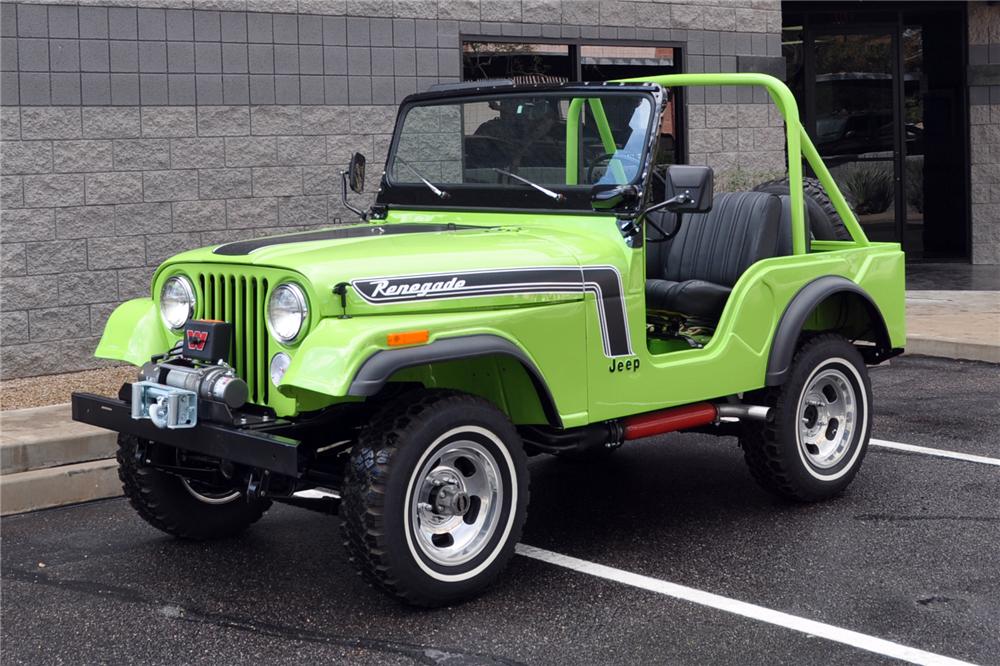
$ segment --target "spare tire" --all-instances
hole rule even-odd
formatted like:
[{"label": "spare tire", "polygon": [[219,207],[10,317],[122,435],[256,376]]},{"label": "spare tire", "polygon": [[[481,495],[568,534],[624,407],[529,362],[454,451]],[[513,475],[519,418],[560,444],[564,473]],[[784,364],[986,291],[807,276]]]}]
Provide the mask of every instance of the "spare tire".
[{"label": "spare tire", "polygon": [[[817,240],[852,240],[847,228],[818,179],[803,177],[803,190],[812,237]],[[790,194],[789,181],[787,177],[780,179],[764,182],[754,187],[754,191],[766,192],[781,196]],[[848,204],[853,210],[854,205],[848,198]]]}]

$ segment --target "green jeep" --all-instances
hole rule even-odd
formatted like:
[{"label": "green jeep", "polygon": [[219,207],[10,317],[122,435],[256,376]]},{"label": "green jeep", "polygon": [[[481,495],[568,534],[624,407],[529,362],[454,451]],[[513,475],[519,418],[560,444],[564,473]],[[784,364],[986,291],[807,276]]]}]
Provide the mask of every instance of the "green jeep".
[{"label": "green jeep", "polygon": [[[800,123],[795,99],[779,80],[760,74],[663,75],[614,83],[549,85],[457,84],[410,96],[403,102],[374,205],[364,211],[349,204],[347,190],[363,191],[364,157],[356,154],[343,174],[344,203],[363,219],[359,224],[224,244],[180,254],[158,267],[149,297],[123,303],[111,316],[96,354],[141,366],[137,382],[124,385],[117,399],[74,393],[73,418],[120,432],[120,476],[134,509],[153,526],[184,539],[209,539],[232,536],[258,520],[274,500],[340,514],[344,547],[367,580],[415,605],[441,605],[469,598],[491,583],[511,557],[525,521],[529,492],[527,456],[541,454],[599,463],[627,441],[683,429],[738,437],[752,475],[768,491],[792,500],[817,501],[836,495],[852,481],[864,458],[872,426],[872,394],[866,368],[900,353],[904,340],[904,256],[897,244],[869,242]],[[788,178],[751,191],[713,194],[713,171],[707,167],[665,164],[658,149],[671,93],[689,85],[763,86],[785,120]],[[803,157],[817,179],[803,179]]]}]

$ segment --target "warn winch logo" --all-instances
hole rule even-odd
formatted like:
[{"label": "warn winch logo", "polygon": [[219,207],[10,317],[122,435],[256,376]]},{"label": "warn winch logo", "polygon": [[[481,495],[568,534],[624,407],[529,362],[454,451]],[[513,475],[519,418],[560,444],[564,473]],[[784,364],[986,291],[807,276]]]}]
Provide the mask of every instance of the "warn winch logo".
[{"label": "warn winch logo", "polygon": [[372,278],[353,280],[350,284],[365,301],[372,304],[387,304],[417,301],[537,293],[594,293],[601,328],[603,351],[607,357],[632,356],[628,322],[620,273],[613,266],[549,267],[515,268]]},{"label": "warn winch logo", "polygon": [[207,331],[201,331],[189,329],[186,331],[187,337],[187,346],[189,350],[196,351],[204,351],[209,335]]}]

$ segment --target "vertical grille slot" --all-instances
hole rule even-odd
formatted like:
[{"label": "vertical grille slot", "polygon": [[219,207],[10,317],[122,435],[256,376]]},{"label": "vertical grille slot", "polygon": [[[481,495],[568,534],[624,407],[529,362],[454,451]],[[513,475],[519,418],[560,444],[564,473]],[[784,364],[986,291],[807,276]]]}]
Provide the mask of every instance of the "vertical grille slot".
[{"label": "vertical grille slot", "polygon": [[267,404],[269,393],[267,370],[268,344],[265,321],[266,313],[264,299],[267,293],[267,280],[244,276],[220,273],[201,273],[196,278],[202,295],[203,303],[201,312],[203,318],[230,322],[233,333],[229,362],[248,385],[250,401],[257,404]]}]

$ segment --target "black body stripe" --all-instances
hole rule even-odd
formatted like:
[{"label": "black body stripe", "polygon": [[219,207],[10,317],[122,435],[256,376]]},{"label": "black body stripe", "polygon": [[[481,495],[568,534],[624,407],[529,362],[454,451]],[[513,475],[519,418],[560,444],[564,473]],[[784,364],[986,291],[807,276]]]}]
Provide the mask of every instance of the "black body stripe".
[{"label": "black body stripe", "polygon": [[329,229],[228,243],[215,248],[214,254],[231,256],[246,255],[258,249],[277,245],[294,243],[399,234],[436,232],[478,228],[483,229],[488,228],[469,225],[442,224],[400,223],[385,225],[357,225],[336,229]]},{"label": "black body stripe", "polygon": [[575,293],[590,292],[595,294],[601,328],[604,353],[609,357],[632,355],[628,321],[620,273],[613,266],[585,266],[581,267],[548,267],[505,269],[383,277],[354,280],[350,283],[365,301],[372,304],[383,304],[513,294],[542,293]]}]

